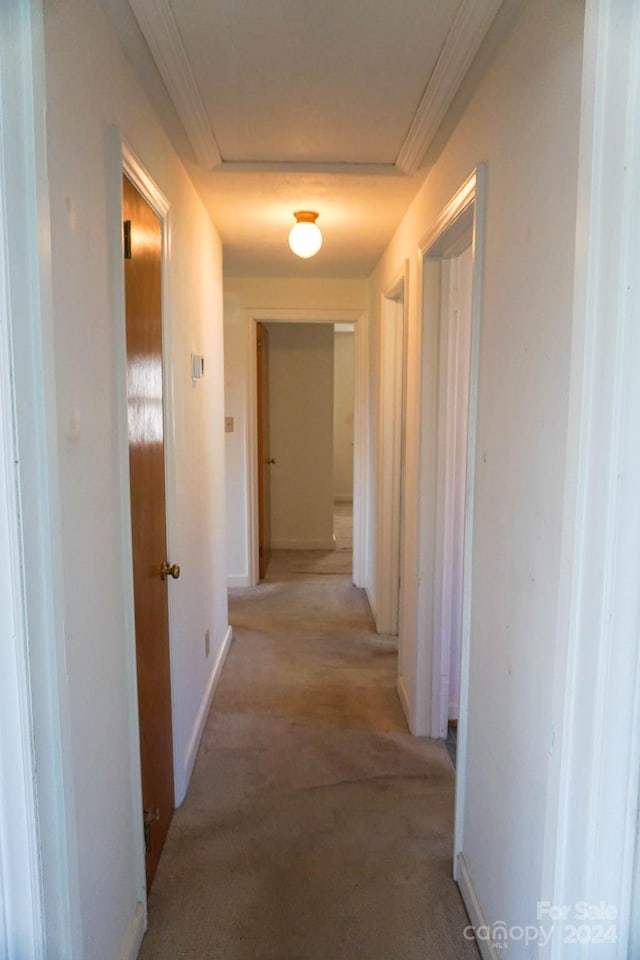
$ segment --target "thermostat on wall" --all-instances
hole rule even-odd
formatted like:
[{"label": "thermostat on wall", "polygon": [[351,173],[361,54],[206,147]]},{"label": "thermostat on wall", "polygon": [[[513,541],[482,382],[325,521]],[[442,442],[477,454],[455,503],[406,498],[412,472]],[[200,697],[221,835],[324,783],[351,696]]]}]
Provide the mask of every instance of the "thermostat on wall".
[{"label": "thermostat on wall", "polygon": [[200,355],[191,353],[191,363],[192,371],[191,375],[194,382],[202,378],[204,373],[204,358]]}]

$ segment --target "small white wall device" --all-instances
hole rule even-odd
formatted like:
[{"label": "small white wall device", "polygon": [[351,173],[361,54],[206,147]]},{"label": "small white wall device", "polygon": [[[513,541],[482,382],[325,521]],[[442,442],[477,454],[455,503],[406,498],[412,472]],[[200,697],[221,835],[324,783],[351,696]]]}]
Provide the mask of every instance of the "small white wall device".
[{"label": "small white wall device", "polygon": [[196,381],[202,378],[204,374],[204,358],[200,355],[192,353],[191,356],[191,376],[193,381]]}]

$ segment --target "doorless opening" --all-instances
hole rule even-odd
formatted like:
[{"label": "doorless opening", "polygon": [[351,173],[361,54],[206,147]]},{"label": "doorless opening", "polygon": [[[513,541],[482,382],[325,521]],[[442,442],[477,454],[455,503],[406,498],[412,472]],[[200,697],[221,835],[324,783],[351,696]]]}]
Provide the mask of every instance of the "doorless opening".
[{"label": "doorless opening", "polygon": [[480,339],[483,228],[484,220],[484,169],[480,166],[466,181],[441,214],[420,246],[420,279],[422,286],[421,433],[419,464],[419,494],[420,500],[418,570],[419,589],[416,598],[416,654],[404,667],[403,681],[414,733],[444,738],[451,707],[458,713],[455,850],[456,859],[462,848],[466,773],[468,681],[473,516],[476,448],[477,390]]},{"label": "doorless opening", "polygon": [[[247,400],[248,420],[246,459],[249,494],[248,553],[250,560],[250,584],[257,584],[261,576],[260,561],[261,533],[260,515],[266,508],[264,501],[264,486],[261,480],[262,460],[276,460],[276,464],[267,464],[270,470],[280,466],[270,437],[268,452],[264,448],[264,438],[260,440],[261,427],[260,418],[264,413],[264,403],[258,404],[259,377],[257,341],[259,328],[271,327],[275,329],[294,325],[335,327],[353,327],[353,349],[353,524],[352,579],[356,586],[363,586],[366,533],[364,518],[367,513],[366,501],[367,489],[366,479],[367,441],[365,412],[367,400],[367,369],[366,326],[359,311],[347,310],[272,309],[268,310],[254,310],[247,318],[247,343],[248,347],[249,391]],[[273,473],[268,479],[273,486]]]}]

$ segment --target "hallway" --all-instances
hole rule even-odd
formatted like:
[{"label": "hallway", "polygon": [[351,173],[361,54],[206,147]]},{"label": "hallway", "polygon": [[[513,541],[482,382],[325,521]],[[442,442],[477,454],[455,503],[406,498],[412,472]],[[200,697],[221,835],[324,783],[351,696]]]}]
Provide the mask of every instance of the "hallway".
[{"label": "hallway", "polygon": [[186,802],[176,812],[149,902],[149,925],[140,960],[303,960],[362,957],[371,960],[477,957],[476,947],[462,938],[467,918],[451,873],[454,774],[443,744],[409,736],[396,695],[396,651],[393,643],[375,635],[364,593],[353,587],[348,576],[292,575],[285,581],[281,571],[259,587],[232,591],[230,612],[235,636],[213,704]]}]

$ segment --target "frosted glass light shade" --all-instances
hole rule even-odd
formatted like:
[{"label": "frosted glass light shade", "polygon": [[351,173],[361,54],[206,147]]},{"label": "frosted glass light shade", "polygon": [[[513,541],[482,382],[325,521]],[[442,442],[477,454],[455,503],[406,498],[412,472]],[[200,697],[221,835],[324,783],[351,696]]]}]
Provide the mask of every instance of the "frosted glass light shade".
[{"label": "frosted glass light shade", "polygon": [[321,247],[323,239],[321,232],[315,222],[319,214],[308,211],[301,211],[294,214],[297,221],[290,231],[289,238],[289,244],[293,253],[302,258],[309,258],[315,255]]}]

